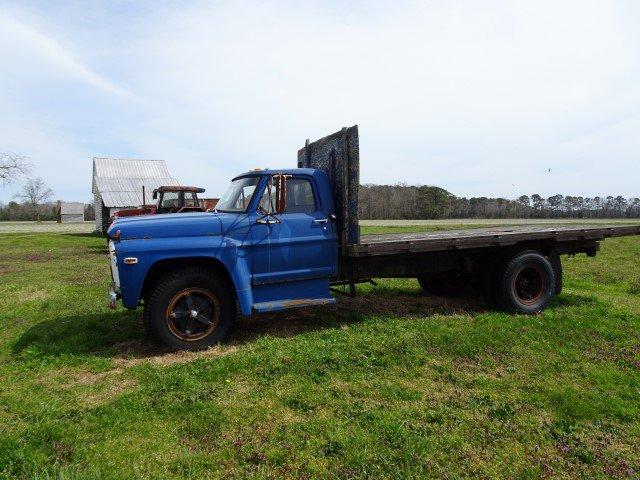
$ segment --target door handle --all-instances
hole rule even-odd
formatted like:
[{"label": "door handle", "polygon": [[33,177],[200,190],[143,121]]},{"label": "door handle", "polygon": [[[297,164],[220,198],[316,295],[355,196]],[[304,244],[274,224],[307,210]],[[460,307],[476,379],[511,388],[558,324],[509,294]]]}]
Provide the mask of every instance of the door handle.
[{"label": "door handle", "polygon": [[314,219],[313,222],[317,224],[323,224],[328,223],[328,218],[323,218],[325,219]]}]

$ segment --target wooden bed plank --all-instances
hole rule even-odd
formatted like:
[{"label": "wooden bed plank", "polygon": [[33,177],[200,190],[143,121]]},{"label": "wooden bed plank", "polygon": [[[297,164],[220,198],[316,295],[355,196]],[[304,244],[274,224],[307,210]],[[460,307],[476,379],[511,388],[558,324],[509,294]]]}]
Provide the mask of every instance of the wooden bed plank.
[{"label": "wooden bed plank", "polygon": [[640,235],[640,225],[610,226],[588,226],[531,226],[495,227],[478,229],[373,235],[362,236],[359,244],[349,245],[348,250],[350,256],[384,255],[396,253],[419,252],[512,245],[522,241],[554,239],[558,241],[601,240],[608,237],[634,235]]}]

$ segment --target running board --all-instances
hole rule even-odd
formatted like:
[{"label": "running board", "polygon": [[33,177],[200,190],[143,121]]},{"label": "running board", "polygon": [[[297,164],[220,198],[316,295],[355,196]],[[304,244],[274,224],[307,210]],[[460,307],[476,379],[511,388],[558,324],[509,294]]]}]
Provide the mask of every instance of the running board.
[{"label": "running board", "polygon": [[336,303],[336,299],[332,297],[326,298],[315,298],[303,299],[281,300],[256,303],[253,306],[253,310],[258,313],[262,313],[287,309],[311,306],[334,304]]}]

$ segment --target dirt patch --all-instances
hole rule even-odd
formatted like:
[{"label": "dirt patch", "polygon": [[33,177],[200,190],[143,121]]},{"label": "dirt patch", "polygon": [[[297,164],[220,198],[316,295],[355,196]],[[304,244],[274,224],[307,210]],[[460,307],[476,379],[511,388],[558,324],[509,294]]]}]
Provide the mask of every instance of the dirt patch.
[{"label": "dirt patch", "polygon": [[206,358],[215,358],[227,355],[237,351],[239,347],[231,345],[216,345],[205,350],[193,352],[189,351],[173,351],[155,345],[146,339],[125,342],[115,345],[117,352],[114,358],[117,366],[125,368],[146,363],[158,366],[167,366],[186,363],[196,360]]},{"label": "dirt patch", "polygon": [[77,272],[67,277],[67,284],[72,285],[80,286],[87,285],[96,285],[104,283],[104,277],[98,274],[94,271],[84,271],[82,272]]},{"label": "dirt patch", "polygon": [[49,253],[38,254],[34,253],[25,255],[24,258],[27,262],[34,263],[39,263],[51,261],[53,258],[53,256],[51,252],[47,252]]},{"label": "dirt patch", "polygon": [[46,290],[39,289],[34,291],[29,292],[23,297],[23,301],[34,301],[43,300],[47,298],[48,298],[49,294]]},{"label": "dirt patch", "polygon": [[14,262],[19,261],[23,261],[31,263],[43,263],[52,260],[54,257],[53,252],[49,251],[44,253],[28,253],[20,255],[12,254],[4,254],[0,255],[0,261],[10,261]]},{"label": "dirt patch", "polygon": [[88,371],[75,372],[66,377],[66,381],[61,384],[64,388],[72,388],[78,386],[83,386],[92,385],[115,375],[119,375],[123,373],[123,369],[119,368],[111,370],[97,373]]},{"label": "dirt patch", "polygon": [[82,405],[89,407],[97,406],[117,397],[121,394],[128,390],[130,390],[137,386],[137,382],[129,378],[122,378],[118,381],[110,380],[106,386],[98,391],[89,393],[81,397]]},{"label": "dirt patch", "polygon": [[62,369],[54,372],[48,372],[46,376],[39,379],[39,383],[48,388],[57,388],[65,392],[71,392],[76,400],[84,407],[93,407],[104,403],[133,388],[137,385],[135,380],[126,376],[124,369],[119,367],[108,371],[100,372],[94,372],[83,370]]},{"label": "dirt patch", "polygon": [[16,267],[8,265],[0,265],[0,275],[13,273],[18,271],[18,269]]},{"label": "dirt patch", "polygon": [[35,301],[42,301],[48,298],[49,294],[47,290],[37,288],[33,286],[21,288],[19,292],[17,292],[16,299],[19,303],[23,303]]}]

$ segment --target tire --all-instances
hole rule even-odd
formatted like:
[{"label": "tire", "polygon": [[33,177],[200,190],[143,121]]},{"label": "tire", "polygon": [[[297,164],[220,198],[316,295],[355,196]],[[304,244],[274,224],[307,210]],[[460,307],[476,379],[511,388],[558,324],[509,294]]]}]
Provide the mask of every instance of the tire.
[{"label": "tire", "polygon": [[469,275],[463,274],[452,274],[454,275],[439,278],[435,277],[423,276],[416,278],[420,286],[425,293],[445,297],[453,297],[462,295],[469,285],[471,280]]},{"label": "tire", "polygon": [[563,269],[560,257],[557,253],[554,252],[547,257],[553,269],[554,273],[554,278],[555,282],[554,287],[554,296],[560,295],[562,291],[563,287]]},{"label": "tire", "polygon": [[555,282],[553,267],[546,257],[536,251],[525,251],[517,254],[509,259],[502,270],[498,287],[499,301],[501,307],[506,311],[525,314],[537,314],[547,307],[554,294]]},{"label": "tire", "polygon": [[161,341],[158,337],[157,333],[155,329],[152,325],[149,304],[150,306],[150,298],[145,298],[143,304],[144,306],[142,320],[143,318],[143,325],[148,337],[152,340],[157,343],[161,343]]},{"label": "tire", "polygon": [[186,268],[171,273],[160,279],[151,292],[144,308],[144,324],[150,337],[174,350],[200,350],[213,345],[223,340],[231,327],[235,317],[236,303],[233,293],[224,280],[214,273],[202,268]]}]

